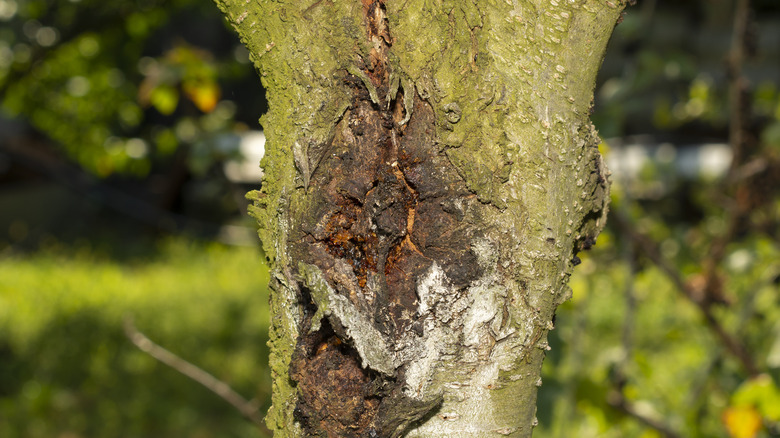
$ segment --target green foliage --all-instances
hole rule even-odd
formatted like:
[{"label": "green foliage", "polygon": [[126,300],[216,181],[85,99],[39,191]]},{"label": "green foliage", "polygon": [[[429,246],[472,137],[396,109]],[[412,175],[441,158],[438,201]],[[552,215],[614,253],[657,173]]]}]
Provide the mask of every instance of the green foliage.
[{"label": "green foliage", "polygon": [[[720,134],[729,124],[728,76],[726,69],[733,16],[734,2],[721,2],[717,6],[705,1],[666,4],[651,2],[627,9],[623,22],[615,28],[600,76],[602,81],[596,92],[596,112],[592,117],[604,138],[647,133],[674,133],[682,137],[694,135],[709,137]],[[754,83],[751,92],[753,104],[750,110],[758,116],[780,120],[780,100],[777,93],[776,48],[766,36],[778,11],[777,2],[752,0],[757,22],[750,24],[756,33],[748,37],[750,45],[755,45],[758,55],[747,59],[742,67]]]},{"label": "green foliage", "polygon": [[[626,250],[615,246],[612,239],[602,239],[593,254],[586,255],[572,278],[573,300],[558,308],[557,329],[550,334],[552,350],[545,362],[544,385],[540,391],[540,427],[535,437],[622,437],[655,436],[634,420],[621,414],[608,404],[610,387],[620,379],[625,379],[624,395],[650,417],[662,419],[687,437],[728,437],[721,418],[729,406],[754,406],[768,421],[776,422],[778,364],[774,362],[771,375],[765,375],[756,382],[741,380],[739,366],[707,328],[697,310],[657,268],[648,266],[632,276]],[[732,309],[722,312],[725,326],[750,346],[752,352],[764,361],[778,337],[776,321],[780,320],[780,307],[776,299],[778,290],[771,280],[779,271],[780,249],[766,238],[756,238],[730,247],[728,259]],[[676,259],[682,266],[688,257],[681,253]]]},{"label": "green foliage", "polygon": [[741,385],[733,395],[731,403],[735,406],[752,406],[757,407],[760,413],[769,420],[776,422],[780,421],[780,390],[774,382],[768,376],[764,375],[752,380],[747,381]]},{"label": "green foliage", "polygon": [[[771,237],[754,231],[735,239],[727,246],[722,269],[718,271],[723,283],[724,299],[729,303],[716,308],[715,315],[726,330],[737,338],[767,373],[751,380],[706,323],[701,312],[657,266],[640,256],[642,249],[614,226],[600,236],[594,251],[582,255],[583,261],[572,276],[573,300],[558,308],[556,328],[550,335],[551,352],[546,361],[539,405],[540,427],[535,437],[631,437],[661,436],[610,404],[618,389],[643,416],[661,421],[686,437],[768,437],[777,432],[777,401],[780,378],[780,303],[777,298],[780,275],[780,248]],[[672,196],[640,202],[626,200],[629,190],[619,185],[614,186],[613,209],[627,214],[633,227],[658,242],[661,253],[691,286],[702,280],[703,260],[707,259],[713,241],[724,235],[727,211],[709,201],[714,192],[711,182],[689,182],[687,189],[694,201]],[[651,176],[640,181],[654,185],[664,169],[647,169]]]},{"label": "green foliage", "polygon": [[[233,102],[222,98],[223,89],[245,79],[256,80],[244,51],[224,49],[239,43],[223,37],[230,35],[216,9],[209,1],[179,0],[168,2],[153,0],[123,0],[109,4],[92,0],[59,3],[55,6],[44,0],[3,0],[0,4],[0,20],[5,21],[0,38],[0,109],[13,117],[25,120],[56,143],[71,159],[90,172],[101,177],[117,173],[145,176],[176,149],[221,133],[246,128],[235,120],[235,111],[218,111],[219,107],[235,108]],[[204,48],[191,43],[181,33],[196,34],[195,26],[212,38],[190,37]],[[248,97],[253,93],[261,100],[261,86],[244,92]]]},{"label": "green foliage", "polygon": [[248,398],[257,397],[263,409],[267,408],[270,382],[266,367],[268,314],[267,307],[268,274],[256,249],[223,247],[172,240],[161,245],[154,260],[131,259],[123,262],[107,259],[106,254],[93,250],[48,251],[26,256],[5,256],[0,263],[0,436],[25,438],[61,436],[88,437],[261,437],[263,433],[210,391],[133,347],[122,331],[122,319],[132,315],[138,328],[157,343],[222,379]]}]

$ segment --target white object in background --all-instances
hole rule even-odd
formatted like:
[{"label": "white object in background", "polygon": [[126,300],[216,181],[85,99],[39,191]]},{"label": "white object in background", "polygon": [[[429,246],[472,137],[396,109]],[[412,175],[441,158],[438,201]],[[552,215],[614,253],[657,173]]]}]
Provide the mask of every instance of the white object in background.
[{"label": "white object in background", "polygon": [[705,178],[716,178],[724,176],[728,171],[731,161],[731,150],[728,144],[722,143],[705,143],[676,146],[670,143],[660,143],[653,141],[651,137],[638,136],[634,138],[604,140],[611,148],[606,157],[607,165],[617,180],[628,181],[636,179],[645,165],[651,163],[667,165],[679,176],[690,179]]},{"label": "white object in background", "polygon": [[260,166],[260,161],[264,155],[265,136],[263,131],[249,131],[239,135],[239,151],[242,158],[228,160],[224,162],[223,169],[228,179],[233,182],[240,183],[260,183],[263,176],[263,170]]}]

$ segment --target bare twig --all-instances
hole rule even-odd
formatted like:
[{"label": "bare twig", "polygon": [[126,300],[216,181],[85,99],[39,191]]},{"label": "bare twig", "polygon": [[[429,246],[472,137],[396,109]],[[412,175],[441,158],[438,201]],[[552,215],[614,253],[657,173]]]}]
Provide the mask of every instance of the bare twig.
[{"label": "bare twig", "polygon": [[[735,6],[731,45],[727,60],[727,68],[729,103],[729,141],[732,152],[732,160],[728,176],[725,181],[738,187],[746,183],[744,175],[757,172],[752,169],[760,165],[761,159],[752,165],[747,165],[750,153],[749,146],[753,143],[749,130],[751,111],[748,90],[748,80],[743,73],[743,64],[749,56],[748,43],[748,36],[750,21],[750,0],[736,0]],[[716,238],[711,245],[709,255],[703,264],[706,282],[710,283],[717,280],[715,272],[725,256],[727,246],[739,232],[740,225],[748,211],[737,203],[733,203],[726,211],[726,232]],[[712,285],[708,283],[705,290],[710,290]]]},{"label": "bare twig", "polygon": [[624,291],[623,295],[626,301],[622,327],[621,340],[622,353],[620,358],[615,365],[615,369],[611,379],[613,387],[618,391],[622,392],[623,388],[627,382],[628,378],[627,369],[631,360],[634,341],[634,325],[636,322],[636,296],[634,288],[637,270],[636,251],[634,243],[629,237],[620,238],[622,258],[628,262],[629,268],[629,272],[625,280]]},{"label": "bare twig", "polygon": [[623,376],[633,349],[634,333],[634,325],[636,322],[636,313],[637,301],[634,286],[638,269],[636,257],[636,249],[633,243],[630,239],[622,239],[624,254],[624,260],[628,260],[629,268],[629,273],[626,279],[624,295],[626,300],[626,307],[622,331],[622,339],[623,357],[620,366],[620,372]]},{"label": "bare twig", "polygon": [[633,347],[633,339],[636,305],[636,298],[634,288],[634,284],[637,267],[634,241],[629,238],[623,238],[623,258],[628,260],[630,269],[625,286],[626,310],[622,332],[622,346],[623,354],[620,360],[615,365],[615,370],[611,377],[613,389],[607,394],[607,402],[622,413],[655,430],[665,437],[670,438],[680,437],[671,427],[659,419],[643,414],[629,401],[625,397],[623,390],[628,380],[627,369]]},{"label": "bare twig", "polygon": [[247,419],[260,427],[264,427],[262,417],[259,412],[259,405],[255,400],[249,401],[244,398],[223,381],[219,380],[207,372],[179,357],[166,349],[156,344],[136,328],[131,317],[126,317],[124,321],[124,328],[126,335],[134,345],[159,361],[199,383],[232,405]]},{"label": "bare twig", "polygon": [[748,55],[746,45],[749,28],[750,6],[750,0],[736,0],[731,46],[727,64],[729,83],[729,109],[730,113],[729,140],[733,151],[732,170],[741,166],[746,157],[745,145],[750,108],[748,104],[749,99],[746,95],[747,81],[742,72],[742,67]]},{"label": "bare twig", "polygon": [[666,438],[681,438],[681,435],[671,429],[670,427],[659,420],[651,417],[639,411],[634,404],[627,400],[620,391],[610,391],[608,398],[608,402],[611,406],[642,423],[642,424],[655,430]]}]

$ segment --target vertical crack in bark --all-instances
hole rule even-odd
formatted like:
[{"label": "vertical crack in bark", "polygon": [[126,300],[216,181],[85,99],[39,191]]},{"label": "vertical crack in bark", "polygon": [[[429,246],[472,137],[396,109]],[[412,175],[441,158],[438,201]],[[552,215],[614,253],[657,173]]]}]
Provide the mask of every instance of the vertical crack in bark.
[{"label": "vertical crack in bark", "polygon": [[387,19],[385,11],[384,0],[361,0],[363,5],[363,11],[365,19],[368,40],[372,45],[369,54],[369,58],[361,67],[371,80],[373,84],[381,93],[382,97],[386,96],[389,87],[388,55],[392,41],[389,32]]},{"label": "vertical crack in bark", "polygon": [[[417,290],[419,280],[435,266],[445,274],[449,286],[458,294],[483,273],[470,244],[477,234],[465,218],[473,197],[436,142],[434,110],[410,88],[392,84],[389,54],[392,43],[382,0],[362,0],[367,36],[371,44],[368,59],[358,59],[359,72],[345,74],[344,84],[352,91],[353,103],[335,128],[335,134],[308,185],[305,205],[294,222],[290,252],[294,259],[321,272],[325,284],[302,281],[302,302],[307,304],[301,334],[291,365],[291,377],[300,392],[295,413],[307,435],[335,437],[396,437],[440,403],[439,395],[410,395],[404,379],[409,361],[424,353],[425,327]],[[382,339],[356,340],[356,326],[371,325],[370,332]],[[387,350],[373,358],[366,342]],[[323,299],[326,294],[336,294],[345,298]],[[391,364],[379,363],[377,357],[390,358]]]}]

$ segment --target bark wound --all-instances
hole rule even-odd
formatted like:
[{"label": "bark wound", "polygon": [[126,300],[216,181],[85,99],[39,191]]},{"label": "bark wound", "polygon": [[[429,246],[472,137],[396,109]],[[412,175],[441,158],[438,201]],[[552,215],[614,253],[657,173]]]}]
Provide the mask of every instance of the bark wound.
[{"label": "bark wound", "polygon": [[[345,83],[353,92],[352,104],[336,127],[334,136],[307,189],[307,206],[300,214],[291,239],[293,259],[318,267],[331,290],[347,299],[382,338],[376,341],[388,345],[388,357],[399,358],[410,333],[421,340],[425,334],[418,310],[417,281],[435,262],[444,270],[456,293],[483,274],[469,243],[477,236],[465,217],[469,203],[475,199],[436,143],[433,109],[412,90],[391,91],[387,54],[392,43],[381,1],[363,0],[368,38],[372,44],[370,59],[357,61],[365,77],[345,73]],[[395,373],[380,373],[362,366],[366,363],[354,347],[345,323],[330,315],[315,331],[310,328],[320,324],[312,319],[317,310],[304,283],[301,300],[308,305],[290,373],[300,393],[295,413],[307,435],[332,437],[397,436],[412,423],[426,414],[438,404],[403,396],[405,362],[401,359],[394,363]],[[403,93],[413,93],[413,113],[408,114]]]},{"label": "bark wound", "polygon": [[[299,390],[299,401],[295,411],[296,418],[304,425],[308,436],[322,436],[335,437],[364,436],[370,433],[371,423],[377,411],[379,401],[375,395],[372,386],[374,379],[369,373],[362,369],[353,351],[337,337],[329,325],[325,322],[319,331],[302,338],[298,346],[298,354],[303,356],[292,362],[290,376],[297,382]],[[318,433],[325,432],[325,436]]]}]

